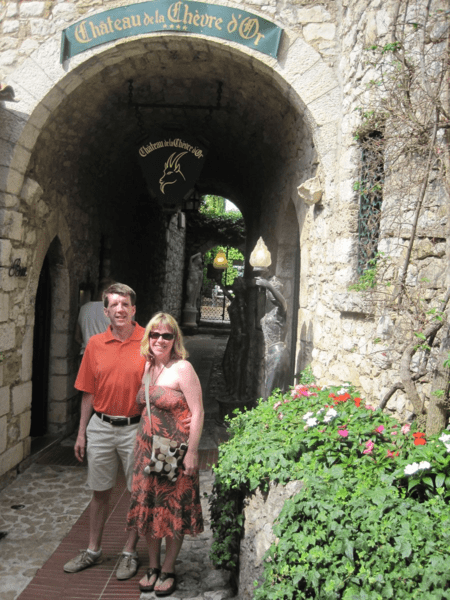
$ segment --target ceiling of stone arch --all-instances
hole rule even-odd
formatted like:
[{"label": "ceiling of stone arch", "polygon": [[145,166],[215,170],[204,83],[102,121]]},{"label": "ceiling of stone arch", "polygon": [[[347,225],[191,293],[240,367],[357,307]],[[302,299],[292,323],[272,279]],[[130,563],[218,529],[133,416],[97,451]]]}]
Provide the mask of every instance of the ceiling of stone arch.
[{"label": "ceiling of stone arch", "polygon": [[[245,54],[211,41],[187,36],[157,36],[121,44],[110,51],[122,58],[99,72],[77,88],[52,114],[38,141],[29,170],[45,189],[52,188],[62,193],[78,191],[81,196],[93,189],[92,182],[106,186],[109,197],[120,189],[139,189],[136,183],[140,176],[135,153],[136,143],[142,133],[134,112],[128,105],[129,93],[129,79],[133,80],[133,101],[145,104],[161,104],[163,108],[141,108],[144,130],[149,133],[188,131],[209,143],[209,152],[199,183],[200,191],[221,194],[233,200],[243,213],[250,214],[266,191],[286,176],[292,164],[309,163],[312,143],[301,117],[287,101],[288,92],[280,87],[268,68]],[[217,106],[219,81],[222,85],[219,110],[201,110],[188,108],[193,105]],[[108,60],[108,51],[101,58]]]}]

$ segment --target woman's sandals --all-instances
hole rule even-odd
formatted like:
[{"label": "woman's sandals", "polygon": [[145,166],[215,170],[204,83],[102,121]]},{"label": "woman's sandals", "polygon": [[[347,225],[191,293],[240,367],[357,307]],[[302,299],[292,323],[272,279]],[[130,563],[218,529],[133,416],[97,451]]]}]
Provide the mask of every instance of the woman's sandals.
[{"label": "woman's sandals", "polygon": [[[139,584],[139,590],[145,592],[149,592],[153,591],[157,581],[158,581],[161,572],[159,568],[149,568],[146,573],[146,576],[148,581],[148,585]],[[153,577],[153,582],[152,580]]]},{"label": "woman's sandals", "polygon": [[176,578],[176,574],[174,573],[161,572],[161,573],[155,585],[164,583],[167,579],[173,579],[173,584],[169,588],[160,590],[154,588],[154,592],[157,597],[170,596],[176,589],[177,585]]}]

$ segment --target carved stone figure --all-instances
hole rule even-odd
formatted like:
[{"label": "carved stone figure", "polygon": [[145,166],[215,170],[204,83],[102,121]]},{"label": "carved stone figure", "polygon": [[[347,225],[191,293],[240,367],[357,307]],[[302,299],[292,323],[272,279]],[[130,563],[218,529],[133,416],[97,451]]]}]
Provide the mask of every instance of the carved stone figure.
[{"label": "carved stone figure", "polygon": [[266,401],[274,389],[280,388],[283,392],[287,390],[290,364],[289,352],[286,346],[285,339],[287,331],[287,326],[286,322],[287,314],[287,305],[284,296],[282,295],[283,285],[277,277],[273,276],[269,281],[261,278],[256,278],[256,285],[266,288],[266,296],[273,307],[261,320],[261,324],[263,332],[265,344],[265,385],[264,398]]},{"label": "carved stone figure", "polygon": [[186,286],[187,296],[186,307],[196,309],[197,305],[197,300],[200,294],[203,277],[203,266],[201,253],[198,253],[190,257],[188,277]]},{"label": "carved stone figure", "polygon": [[245,396],[246,360],[248,349],[248,338],[245,318],[246,300],[246,283],[242,277],[237,277],[234,281],[231,287],[232,294],[227,288],[222,288],[226,297],[231,301],[227,308],[230,319],[230,324],[231,330],[225,351],[222,364],[226,385],[227,392],[239,400],[243,400]]}]

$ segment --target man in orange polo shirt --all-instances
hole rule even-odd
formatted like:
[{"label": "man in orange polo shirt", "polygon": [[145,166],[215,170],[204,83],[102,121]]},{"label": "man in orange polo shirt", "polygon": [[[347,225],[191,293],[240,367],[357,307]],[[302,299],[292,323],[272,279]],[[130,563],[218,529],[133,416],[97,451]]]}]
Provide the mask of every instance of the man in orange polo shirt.
[{"label": "man in orange polo shirt", "polygon": [[[74,450],[77,460],[83,461],[86,448],[88,463],[88,485],[94,491],[90,506],[90,535],[88,548],[64,566],[64,572],[75,573],[103,561],[101,545],[102,535],[108,512],[109,497],[115,482],[120,459],[123,466],[129,491],[131,488],[135,438],[140,418],[140,410],[135,402],[144,371],[145,360],[140,353],[140,345],[145,330],[133,320],[136,310],[135,302],[136,294],[130,287],[120,283],[109,286],[103,293],[104,311],[111,324],[105,332],[92,336],[87,345],[74,387],[83,392],[79,430]],[[118,579],[128,579],[136,574],[139,564],[136,548],[138,537],[136,532],[130,531],[116,574]]]}]

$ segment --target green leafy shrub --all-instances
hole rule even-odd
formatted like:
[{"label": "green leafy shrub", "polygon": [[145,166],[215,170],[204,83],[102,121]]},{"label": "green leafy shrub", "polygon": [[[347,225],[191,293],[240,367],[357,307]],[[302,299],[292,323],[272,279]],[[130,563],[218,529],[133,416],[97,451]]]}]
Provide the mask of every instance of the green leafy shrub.
[{"label": "green leafy shrub", "polygon": [[215,484],[211,501],[214,538],[211,556],[217,566],[233,570],[237,569],[239,540],[243,517],[238,509],[244,496],[257,488],[267,489],[270,481],[303,480],[304,486],[300,493],[285,503],[275,528],[279,541],[267,553],[264,584],[255,591],[255,598],[279,600],[315,598],[351,600],[397,598],[450,598],[446,582],[450,580],[445,554],[450,532],[448,501],[450,497],[450,436],[446,432],[428,439],[412,424],[402,425],[393,418],[368,406],[349,386],[321,388],[311,385],[298,385],[285,395],[278,392],[252,410],[237,414],[229,423],[231,439],[220,447]]}]

